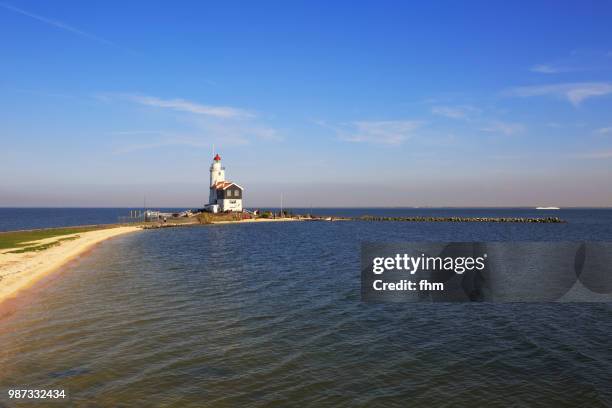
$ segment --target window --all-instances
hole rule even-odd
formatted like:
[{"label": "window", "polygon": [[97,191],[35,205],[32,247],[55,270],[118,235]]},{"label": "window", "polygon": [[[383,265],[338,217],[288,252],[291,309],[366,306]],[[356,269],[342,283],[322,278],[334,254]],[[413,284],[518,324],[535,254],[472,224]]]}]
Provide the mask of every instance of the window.
[{"label": "window", "polygon": [[227,196],[230,197],[232,196],[232,190],[227,190]]}]

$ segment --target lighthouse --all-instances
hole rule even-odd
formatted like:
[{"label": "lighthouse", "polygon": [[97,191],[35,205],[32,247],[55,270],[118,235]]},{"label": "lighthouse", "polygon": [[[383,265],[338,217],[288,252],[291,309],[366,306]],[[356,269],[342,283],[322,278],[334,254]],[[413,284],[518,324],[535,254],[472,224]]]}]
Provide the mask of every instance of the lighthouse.
[{"label": "lighthouse", "polygon": [[214,213],[219,212],[242,212],[242,208],[243,188],[237,184],[225,179],[225,169],[222,165],[220,155],[216,154],[213,159],[210,169],[209,202],[205,207],[206,210]]},{"label": "lighthouse", "polygon": [[209,203],[216,203],[216,190],[213,188],[217,182],[225,182],[225,168],[221,164],[221,157],[217,154],[216,154],[211,165],[210,170],[210,188]]}]

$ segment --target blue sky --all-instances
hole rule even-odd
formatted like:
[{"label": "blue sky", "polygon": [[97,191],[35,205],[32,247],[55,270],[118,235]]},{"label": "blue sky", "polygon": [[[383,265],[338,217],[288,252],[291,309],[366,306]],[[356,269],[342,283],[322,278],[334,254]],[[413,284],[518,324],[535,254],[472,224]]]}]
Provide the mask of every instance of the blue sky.
[{"label": "blue sky", "polygon": [[223,158],[229,178],[246,187],[246,206],[277,205],[282,191],[288,206],[497,206],[512,205],[612,206],[612,5],[608,2],[381,2],[105,2],[0,0],[0,206],[137,206],[145,195],[152,206],[199,206],[207,199],[208,168],[214,144]]}]

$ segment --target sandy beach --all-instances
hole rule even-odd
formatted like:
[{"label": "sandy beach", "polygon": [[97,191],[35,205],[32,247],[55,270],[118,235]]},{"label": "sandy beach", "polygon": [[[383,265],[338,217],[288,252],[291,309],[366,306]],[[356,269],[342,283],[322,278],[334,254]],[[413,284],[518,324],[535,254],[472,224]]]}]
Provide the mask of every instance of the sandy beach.
[{"label": "sandy beach", "polygon": [[[69,239],[64,240],[58,245],[39,251],[16,253],[11,253],[16,248],[0,250],[0,303],[14,296],[21,290],[29,287],[41,278],[65,264],[75,257],[85,252],[101,242],[112,237],[141,230],[139,227],[125,226],[84,232],[60,237]],[[43,244],[57,240],[57,237],[33,241],[37,244]]]}]

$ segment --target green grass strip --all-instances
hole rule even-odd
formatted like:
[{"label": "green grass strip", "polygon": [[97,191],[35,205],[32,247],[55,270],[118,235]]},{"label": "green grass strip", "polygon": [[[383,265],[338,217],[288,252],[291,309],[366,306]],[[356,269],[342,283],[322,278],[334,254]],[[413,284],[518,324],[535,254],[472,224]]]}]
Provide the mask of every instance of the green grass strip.
[{"label": "green grass strip", "polygon": [[23,247],[42,246],[47,244],[36,245],[28,244],[32,241],[81,233],[89,231],[104,229],[111,227],[112,226],[88,226],[86,227],[78,227],[56,228],[38,230],[7,232],[0,232],[0,249],[19,248]]}]

